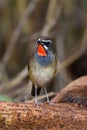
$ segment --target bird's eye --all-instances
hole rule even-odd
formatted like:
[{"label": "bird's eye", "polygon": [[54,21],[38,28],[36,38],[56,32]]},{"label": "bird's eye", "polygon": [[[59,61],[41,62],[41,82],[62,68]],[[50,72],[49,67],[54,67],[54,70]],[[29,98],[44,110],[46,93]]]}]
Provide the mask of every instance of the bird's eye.
[{"label": "bird's eye", "polygon": [[48,40],[44,43],[47,45],[51,45],[52,43],[52,41],[50,40]]},{"label": "bird's eye", "polygon": [[52,44],[52,41],[50,40],[48,40],[48,44]]}]

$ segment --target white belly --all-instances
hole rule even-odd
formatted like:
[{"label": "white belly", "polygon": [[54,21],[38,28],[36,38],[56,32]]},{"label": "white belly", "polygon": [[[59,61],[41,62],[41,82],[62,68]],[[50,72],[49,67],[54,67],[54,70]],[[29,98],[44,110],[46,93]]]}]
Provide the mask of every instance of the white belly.
[{"label": "white belly", "polygon": [[[32,82],[38,86],[44,86],[49,82],[51,82],[49,81],[53,78],[55,71],[55,67],[53,70],[52,66],[44,67],[40,66],[38,63],[34,64],[30,65],[33,67],[30,68],[30,72],[29,72],[31,80],[32,80]],[[37,66],[36,64],[37,64],[39,65]]]}]

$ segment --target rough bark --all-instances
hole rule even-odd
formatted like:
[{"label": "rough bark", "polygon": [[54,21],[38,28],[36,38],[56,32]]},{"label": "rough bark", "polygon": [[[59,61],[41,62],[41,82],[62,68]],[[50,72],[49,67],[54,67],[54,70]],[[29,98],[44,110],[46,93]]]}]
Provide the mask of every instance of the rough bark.
[{"label": "rough bark", "polygon": [[63,103],[55,104],[50,106],[50,105],[45,103],[38,106],[34,106],[34,104],[28,103],[24,103],[0,102],[0,128],[6,130],[10,129],[15,130],[13,129],[30,130],[73,130],[71,129],[76,130],[87,130],[87,111],[86,109],[82,107],[74,106],[67,104]]}]

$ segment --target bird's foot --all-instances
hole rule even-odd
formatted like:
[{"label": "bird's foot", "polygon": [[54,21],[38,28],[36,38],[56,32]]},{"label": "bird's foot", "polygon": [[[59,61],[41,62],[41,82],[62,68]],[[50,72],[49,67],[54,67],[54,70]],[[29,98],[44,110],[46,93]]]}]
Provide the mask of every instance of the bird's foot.
[{"label": "bird's foot", "polygon": [[38,107],[42,106],[43,103],[34,103],[34,106]]},{"label": "bird's foot", "polygon": [[34,103],[34,106],[38,107],[40,105],[37,103],[38,104]]},{"label": "bird's foot", "polygon": [[48,101],[46,102],[51,106],[58,105],[54,102]]},{"label": "bird's foot", "polygon": [[38,101],[37,100],[36,98],[35,101],[34,106],[38,107],[39,105]]}]

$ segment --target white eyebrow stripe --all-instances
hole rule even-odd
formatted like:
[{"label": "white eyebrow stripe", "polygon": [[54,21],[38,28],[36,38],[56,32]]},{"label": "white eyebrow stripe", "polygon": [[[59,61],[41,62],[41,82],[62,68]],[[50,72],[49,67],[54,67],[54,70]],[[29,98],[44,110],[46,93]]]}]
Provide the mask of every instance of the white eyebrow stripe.
[{"label": "white eyebrow stripe", "polygon": [[46,40],[48,39],[44,40],[40,40],[43,42],[51,42],[51,40]]}]

